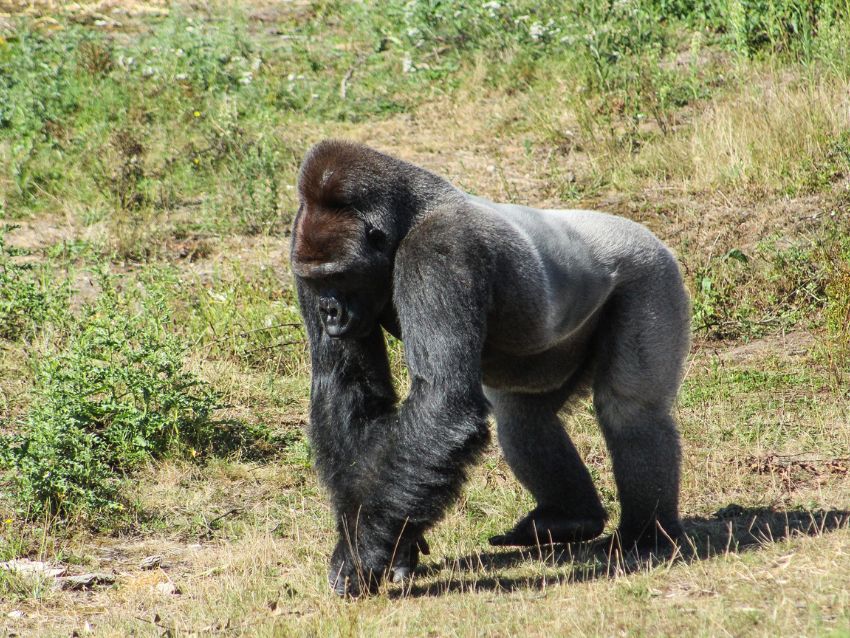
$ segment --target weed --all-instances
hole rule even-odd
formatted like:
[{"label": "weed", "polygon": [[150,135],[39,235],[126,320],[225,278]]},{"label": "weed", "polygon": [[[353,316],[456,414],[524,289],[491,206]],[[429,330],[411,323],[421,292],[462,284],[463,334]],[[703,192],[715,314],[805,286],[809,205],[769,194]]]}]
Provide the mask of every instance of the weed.
[{"label": "weed", "polygon": [[79,516],[94,521],[97,514],[113,514],[124,510],[119,488],[124,476],[145,461],[167,453],[194,456],[205,451],[215,437],[212,417],[220,402],[212,389],[183,368],[184,343],[166,331],[169,315],[162,298],[120,292],[106,275],[101,277],[102,296],[88,309],[66,345],[42,356],[38,362],[32,403],[23,432],[13,437],[5,461],[14,468],[18,502],[32,517],[47,512],[64,516]]},{"label": "weed", "polygon": [[825,305],[826,323],[832,342],[828,355],[830,359],[833,372],[839,383],[843,384],[850,362],[850,237],[836,229],[831,236],[832,241],[824,243],[820,255],[826,264],[827,274],[827,281],[825,285]]},{"label": "weed", "polygon": [[262,64],[260,53],[250,37],[245,33],[244,22],[237,16],[210,24],[205,21],[175,11],[157,30],[151,39],[142,40],[140,47],[128,50],[125,55],[132,58],[132,62],[125,64],[136,78],[179,84],[199,93],[210,92],[238,92],[251,85],[255,74]]},{"label": "weed", "polygon": [[113,137],[112,142],[117,159],[109,184],[109,189],[120,209],[137,209],[146,201],[141,188],[141,184],[144,177],[143,161],[144,157],[144,147],[131,131],[124,129],[116,132]]},{"label": "weed", "polygon": [[[694,270],[692,291],[694,328],[712,338],[755,337],[780,328],[788,328],[804,320],[816,325],[827,318],[845,311],[841,289],[843,277],[841,234],[829,222],[808,240],[790,244],[776,237],[761,242],[750,256],[738,249],[732,249],[721,257],[711,258],[706,265]],[[837,326],[839,322],[829,319]]]},{"label": "weed", "polygon": [[27,577],[17,572],[0,569],[0,596],[4,600],[14,601],[27,600],[43,600],[53,591],[54,579],[42,576]]},{"label": "weed", "polygon": [[238,229],[247,234],[267,234],[288,226],[292,220],[292,215],[283,216],[280,184],[282,154],[269,139],[261,139],[253,143],[246,144],[238,149],[228,167],[227,175],[232,186],[232,198],[226,205],[230,210],[230,217],[238,220]]},{"label": "weed", "polygon": [[188,307],[184,311],[184,320],[190,335],[195,335],[199,346],[213,359],[231,359],[245,366],[275,371],[285,374],[295,374],[305,369],[305,353],[306,339],[298,310],[297,300],[291,287],[281,285],[271,268],[250,269],[234,266],[229,270],[219,271],[208,285],[194,288],[188,298]]},{"label": "weed", "polygon": [[0,339],[14,340],[33,335],[38,327],[47,322],[60,319],[66,310],[68,303],[70,291],[67,280],[55,278],[55,274],[47,268],[31,263],[18,261],[25,253],[6,244],[6,233],[11,227],[0,227]]},{"label": "weed", "polygon": [[707,265],[697,269],[694,276],[693,305],[693,325],[696,330],[705,332],[714,337],[726,337],[748,331],[752,308],[741,304],[740,298],[735,294],[739,287],[751,275],[750,258],[738,249],[733,249],[720,258],[711,259]]},{"label": "weed", "polygon": [[0,58],[0,128],[13,131],[22,138],[28,138],[41,133],[48,122],[62,122],[78,108],[81,88],[74,78],[74,52],[80,44],[81,32],[77,29],[72,29],[58,38],[51,38],[24,29],[18,32],[17,36],[8,46],[8,50]]},{"label": "weed", "polygon": [[81,42],[77,51],[77,66],[93,76],[104,76],[109,74],[114,67],[114,63],[112,50],[110,46],[102,41],[92,39],[88,39]]}]

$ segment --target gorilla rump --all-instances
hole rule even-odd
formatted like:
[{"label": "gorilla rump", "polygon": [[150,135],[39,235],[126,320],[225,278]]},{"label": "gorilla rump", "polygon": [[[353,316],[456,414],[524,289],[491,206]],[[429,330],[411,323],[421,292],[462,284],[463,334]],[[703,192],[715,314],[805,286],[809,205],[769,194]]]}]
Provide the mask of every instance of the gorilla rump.
[{"label": "gorilla rump", "polygon": [[[680,383],[689,337],[689,304],[675,257],[647,228],[623,218],[584,210],[542,210],[493,202],[466,194],[433,173],[358,144],[325,140],[311,149],[303,162],[298,183],[300,205],[293,229],[291,259],[312,356],[310,432],[318,473],[330,493],[340,536],[331,559],[329,576],[336,593],[353,595],[373,590],[388,573],[399,580],[412,572],[426,546],[422,537],[458,495],[467,471],[488,443],[487,413],[494,412],[500,446],[515,476],[534,496],[538,505],[510,531],[490,539],[495,546],[591,540],[602,532],[607,517],[589,473],[559,419],[557,412],[587,389],[592,389],[594,410],[610,453],[622,511],[617,533],[623,546],[653,547],[681,533],[678,511],[680,443],[670,411]],[[382,329],[403,340],[412,386],[400,404],[393,388]]]}]

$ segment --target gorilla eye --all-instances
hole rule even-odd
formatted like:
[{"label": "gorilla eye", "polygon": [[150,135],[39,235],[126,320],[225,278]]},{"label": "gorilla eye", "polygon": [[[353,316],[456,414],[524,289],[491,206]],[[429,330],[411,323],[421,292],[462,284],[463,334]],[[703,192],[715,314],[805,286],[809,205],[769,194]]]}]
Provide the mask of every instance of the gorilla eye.
[{"label": "gorilla eye", "polygon": [[376,228],[369,226],[367,229],[367,239],[371,246],[377,249],[380,249],[384,247],[386,239],[386,234],[382,231]]}]

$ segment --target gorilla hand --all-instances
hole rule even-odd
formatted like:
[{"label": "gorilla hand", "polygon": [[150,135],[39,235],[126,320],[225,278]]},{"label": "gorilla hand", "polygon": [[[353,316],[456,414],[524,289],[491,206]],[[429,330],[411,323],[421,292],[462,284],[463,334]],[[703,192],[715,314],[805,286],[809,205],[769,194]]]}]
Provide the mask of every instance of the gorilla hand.
[{"label": "gorilla hand", "polygon": [[353,553],[348,539],[340,538],[332,554],[328,575],[329,583],[336,594],[342,597],[357,598],[363,594],[374,593],[378,588],[387,568],[376,564],[369,564],[365,559],[364,551]]},{"label": "gorilla hand", "polygon": [[412,577],[419,563],[419,554],[430,555],[430,549],[426,540],[421,535],[418,539],[405,546],[398,548],[392,568],[391,573],[391,579],[393,583],[403,583]]},{"label": "gorilla hand", "polygon": [[430,548],[425,538],[421,536],[411,542],[398,546],[390,571],[381,565],[383,561],[361,550],[354,555],[347,539],[341,538],[338,542],[331,558],[328,576],[330,585],[339,596],[356,598],[363,594],[373,593],[377,590],[388,570],[393,583],[402,583],[412,577],[419,562],[419,554],[430,555]]}]

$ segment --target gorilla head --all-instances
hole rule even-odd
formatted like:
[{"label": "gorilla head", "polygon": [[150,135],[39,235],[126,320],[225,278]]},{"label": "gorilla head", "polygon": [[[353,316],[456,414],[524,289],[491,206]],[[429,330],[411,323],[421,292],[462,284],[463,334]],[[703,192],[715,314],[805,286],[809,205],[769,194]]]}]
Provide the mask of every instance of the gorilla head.
[{"label": "gorilla head", "polygon": [[372,224],[351,205],[345,205],[335,208],[318,205],[304,205],[299,214],[298,226],[300,231],[297,237],[293,259],[293,271],[314,293],[318,299],[317,306],[322,325],[328,336],[335,338],[363,336],[376,326],[378,317],[389,302],[391,266],[386,234]]},{"label": "gorilla head", "polygon": [[374,157],[365,157],[361,148],[355,154],[351,146],[334,142],[317,145],[304,163],[299,178],[299,194],[302,202],[295,221],[292,257],[293,271],[317,297],[316,307],[325,333],[332,338],[359,338],[375,329],[380,315],[386,309],[390,299],[393,256],[398,243],[399,215],[394,209],[400,198],[383,187],[386,183],[381,174],[382,155],[374,152]]}]

